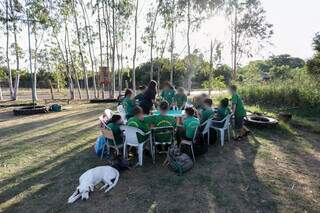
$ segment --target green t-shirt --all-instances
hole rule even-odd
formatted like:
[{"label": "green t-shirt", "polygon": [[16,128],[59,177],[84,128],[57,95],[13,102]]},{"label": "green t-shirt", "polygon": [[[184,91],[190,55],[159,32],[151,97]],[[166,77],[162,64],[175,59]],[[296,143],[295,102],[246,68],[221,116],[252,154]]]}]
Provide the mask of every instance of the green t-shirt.
[{"label": "green t-shirt", "polygon": [[223,108],[218,108],[217,113],[216,120],[222,121],[220,120],[222,120],[229,114],[230,114],[231,111],[230,110],[228,107],[221,107]]},{"label": "green t-shirt", "polygon": [[179,93],[174,96],[174,101],[177,105],[179,109],[185,105],[187,101],[187,96],[184,94],[179,94]]},{"label": "green t-shirt", "polygon": [[161,97],[165,100],[171,105],[173,102],[175,94],[176,93],[174,89],[164,89],[166,90],[162,90],[161,95]]},{"label": "green t-shirt", "polygon": [[[151,125],[154,125],[154,127],[169,127],[171,126],[175,128],[176,126],[176,121],[175,117],[167,115],[153,115],[149,116],[145,116],[145,122],[146,122]],[[156,141],[159,142],[168,142],[172,140],[172,136],[171,134],[163,133],[157,133],[155,136]]]},{"label": "green t-shirt", "polygon": [[[145,133],[149,131],[149,127],[146,121],[142,121],[136,117],[133,117],[129,119],[127,125],[130,126],[135,127],[141,130]],[[144,136],[138,133],[137,132],[137,137],[139,142],[143,142],[147,140],[149,136]]]},{"label": "green t-shirt", "polygon": [[201,111],[200,116],[201,119],[200,122],[203,123],[209,119],[209,118],[213,118],[214,112],[210,107],[209,109],[205,109]]},{"label": "green t-shirt", "polygon": [[122,102],[122,104],[126,112],[127,116],[132,116],[133,114],[133,109],[135,105],[135,104],[134,100],[130,99],[129,97],[125,97]]},{"label": "green t-shirt", "polygon": [[185,119],[184,118],[183,124],[185,131],[186,137],[192,139],[194,136],[195,132],[197,128],[200,124],[200,123],[199,119],[192,116],[190,116]]},{"label": "green t-shirt", "polygon": [[141,101],[143,97],[143,93],[141,93],[135,96],[135,100]]},{"label": "green t-shirt", "polygon": [[[120,127],[118,124],[114,123],[110,123],[106,126],[112,130],[116,145],[118,145],[122,143],[122,139]],[[113,140],[109,139],[107,139],[108,143],[112,145],[114,145]]]},{"label": "green t-shirt", "polygon": [[242,99],[239,94],[235,93],[236,94],[232,95],[232,99],[231,100],[232,104],[235,104],[236,106],[235,113],[235,117],[245,117],[246,115],[246,113]]}]

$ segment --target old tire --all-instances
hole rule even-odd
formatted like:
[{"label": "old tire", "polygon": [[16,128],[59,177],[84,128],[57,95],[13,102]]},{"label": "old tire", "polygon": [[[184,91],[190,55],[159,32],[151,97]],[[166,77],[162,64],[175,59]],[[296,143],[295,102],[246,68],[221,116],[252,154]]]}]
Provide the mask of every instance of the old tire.
[{"label": "old tire", "polygon": [[278,121],[276,119],[264,116],[260,116],[252,114],[246,117],[245,120],[246,125],[250,126],[261,127],[275,127],[278,123]]},{"label": "old tire", "polygon": [[32,115],[37,114],[48,113],[49,111],[47,107],[45,106],[30,106],[32,107],[27,107],[17,108],[13,110],[14,115],[18,116],[21,115]]}]

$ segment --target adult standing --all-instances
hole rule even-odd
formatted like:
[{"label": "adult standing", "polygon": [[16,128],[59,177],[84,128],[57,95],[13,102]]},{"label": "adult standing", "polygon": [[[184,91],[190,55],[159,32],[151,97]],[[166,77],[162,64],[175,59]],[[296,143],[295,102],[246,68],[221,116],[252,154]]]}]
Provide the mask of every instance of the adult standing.
[{"label": "adult standing", "polygon": [[147,89],[146,90],[143,94],[142,99],[140,102],[140,106],[143,110],[144,114],[150,114],[151,108],[152,110],[153,105],[155,102],[155,100],[157,92],[157,85],[156,81],[152,80],[149,84]]}]

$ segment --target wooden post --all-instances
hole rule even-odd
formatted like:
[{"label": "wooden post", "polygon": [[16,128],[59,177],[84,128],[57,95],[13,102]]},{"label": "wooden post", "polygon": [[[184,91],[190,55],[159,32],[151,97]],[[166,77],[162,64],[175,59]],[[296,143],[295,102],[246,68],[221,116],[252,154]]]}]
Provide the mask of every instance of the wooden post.
[{"label": "wooden post", "polygon": [[50,87],[51,99],[54,100],[53,86],[52,85],[51,80],[48,80],[49,86]]}]

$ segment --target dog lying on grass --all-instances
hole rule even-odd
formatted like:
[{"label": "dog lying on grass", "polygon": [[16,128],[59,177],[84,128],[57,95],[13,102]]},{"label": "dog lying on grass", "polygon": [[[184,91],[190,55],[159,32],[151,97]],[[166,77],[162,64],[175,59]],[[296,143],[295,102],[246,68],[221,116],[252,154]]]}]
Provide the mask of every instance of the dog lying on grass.
[{"label": "dog lying on grass", "polygon": [[110,166],[100,166],[88,170],[80,176],[79,181],[79,186],[77,187],[75,192],[69,197],[68,202],[68,203],[72,203],[74,202],[81,197],[82,200],[86,200],[89,199],[89,192],[95,191],[94,190],[94,186],[103,181],[104,185],[99,189],[101,190],[105,189],[105,193],[109,191],[114,187],[115,187],[117,183],[119,178],[119,174],[118,170]]}]

